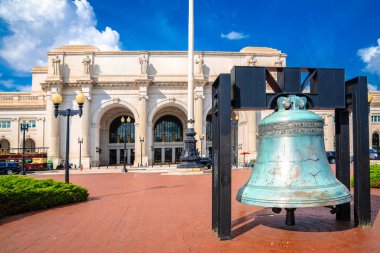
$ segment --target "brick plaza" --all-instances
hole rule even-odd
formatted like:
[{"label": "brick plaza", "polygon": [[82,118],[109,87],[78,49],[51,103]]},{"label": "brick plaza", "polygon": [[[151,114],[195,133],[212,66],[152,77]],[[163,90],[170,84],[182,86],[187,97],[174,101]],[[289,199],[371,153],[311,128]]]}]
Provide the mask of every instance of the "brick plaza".
[{"label": "brick plaza", "polygon": [[[296,226],[291,228],[284,226],[285,214],[276,215],[268,208],[245,205],[232,200],[232,228],[234,238],[230,241],[219,241],[217,237],[211,230],[211,175],[176,176],[157,173],[132,173],[120,174],[76,174],[71,176],[71,182],[88,188],[90,193],[89,201],[10,217],[0,220],[0,252],[152,252],[299,252],[380,252],[380,222],[378,216],[380,205],[380,189],[371,189],[373,227],[369,229],[354,228],[350,223],[335,222],[335,216],[330,214],[328,208],[317,208],[297,209],[296,214]],[[233,199],[238,189],[250,175],[250,170],[234,170],[232,177],[232,194]],[[38,175],[39,178],[52,178],[63,181],[65,176],[61,175]]]}]

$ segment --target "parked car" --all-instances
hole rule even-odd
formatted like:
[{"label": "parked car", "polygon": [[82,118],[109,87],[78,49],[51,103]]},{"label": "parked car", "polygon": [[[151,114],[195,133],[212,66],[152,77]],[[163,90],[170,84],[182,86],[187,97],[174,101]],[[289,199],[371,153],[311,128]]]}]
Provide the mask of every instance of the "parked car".
[{"label": "parked car", "polygon": [[327,151],[326,153],[327,159],[330,164],[335,164],[336,162],[336,152],[334,151]]},{"label": "parked car", "polygon": [[208,157],[201,157],[200,162],[202,164],[209,169],[211,168],[212,164],[212,160]]},{"label": "parked car", "polygon": [[374,149],[370,149],[369,152],[369,158],[372,160],[378,159],[378,155],[376,151]]},{"label": "parked car", "polygon": [[15,162],[0,162],[0,174],[7,174],[9,175],[15,173],[19,173],[21,170],[19,163]]}]

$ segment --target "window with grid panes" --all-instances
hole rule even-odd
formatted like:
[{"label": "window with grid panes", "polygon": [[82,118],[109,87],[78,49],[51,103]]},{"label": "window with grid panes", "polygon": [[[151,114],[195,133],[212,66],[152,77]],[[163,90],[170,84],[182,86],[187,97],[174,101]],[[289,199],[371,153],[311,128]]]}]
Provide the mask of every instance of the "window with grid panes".
[{"label": "window with grid panes", "polygon": [[3,129],[7,129],[11,127],[11,121],[9,120],[0,120],[0,128]]}]

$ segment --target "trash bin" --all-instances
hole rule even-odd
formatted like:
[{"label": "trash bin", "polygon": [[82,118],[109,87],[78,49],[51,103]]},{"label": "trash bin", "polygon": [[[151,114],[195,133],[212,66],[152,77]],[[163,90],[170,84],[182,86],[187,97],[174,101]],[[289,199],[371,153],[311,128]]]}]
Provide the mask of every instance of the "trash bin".
[{"label": "trash bin", "polygon": [[47,165],[47,170],[52,170],[53,168],[53,162],[48,162]]}]

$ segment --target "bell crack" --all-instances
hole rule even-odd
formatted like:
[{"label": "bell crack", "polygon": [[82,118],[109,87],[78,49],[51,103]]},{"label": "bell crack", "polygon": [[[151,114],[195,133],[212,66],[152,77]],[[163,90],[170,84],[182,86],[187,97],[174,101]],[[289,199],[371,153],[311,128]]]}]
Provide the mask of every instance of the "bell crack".
[{"label": "bell crack", "polygon": [[317,185],[318,183],[316,177],[321,171],[318,171],[318,172],[314,174],[310,172],[308,173],[311,175],[312,175]]}]

